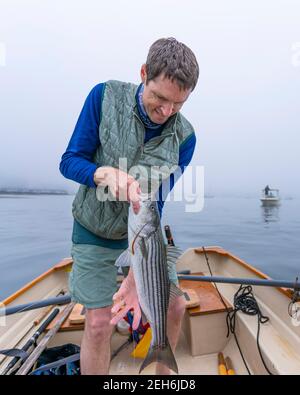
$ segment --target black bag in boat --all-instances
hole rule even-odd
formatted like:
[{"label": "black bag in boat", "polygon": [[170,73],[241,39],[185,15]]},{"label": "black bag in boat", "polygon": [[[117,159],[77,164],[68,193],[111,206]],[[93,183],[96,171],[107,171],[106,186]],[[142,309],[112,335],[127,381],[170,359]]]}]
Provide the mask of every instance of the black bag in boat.
[{"label": "black bag in boat", "polygon": [[80,347],[74,344],[69,343],[61,346],[46,349],[42,353],[38,359],[33,371],[29,374],[34,375],[80,375],[80,365],[79,361],[80,355]]}]

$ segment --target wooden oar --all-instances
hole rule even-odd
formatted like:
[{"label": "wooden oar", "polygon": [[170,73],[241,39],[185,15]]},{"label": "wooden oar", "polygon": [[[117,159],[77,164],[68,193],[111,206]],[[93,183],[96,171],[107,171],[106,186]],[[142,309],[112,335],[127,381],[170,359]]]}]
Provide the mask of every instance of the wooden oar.
[{"label": "wooden oar", "polygon": [[75,304],[74,302],[73,302],[68,305],[67,305],[63,311],[61,316],[58,319],[54,326],[50,329],[37,346],[25,362],[21,367],[16,373],[16,375],[26,375],[30,370],[40,355],[47,346],[47,345],[50,341],[56,334],[61,326],[68,316],[72,310]]},{"label": "wooden oar", "polygon": [[[32,346],[36,344],[38,338],[43,334],[47,327],[57,315],[59,313],[59,309],[57,307],[42,324],[38,329],[30,338],[21,349],[21,351],[27,352]],[[8,365],[5,370],[3,374],[7,374],[13,367],[15,371],[18,367],[19,362],[23,363],[28,357],[23,359],[19,357],[14,357]]]},{"label": "wooden oar", "polygon": [[[55,305],[56,304],[51,304],[48,308],[43,311],[35,320],[32,324],[24,334],[18,341],[13,348],[17,348],[19,344],[21,344],[23,340],[28,334],[31,330],[41,323],[44,318],[54,309]],[[65,291],[63,289],[54,297],[58,297],[62,295],[65,295]],[[1,316],[1,315],[5,315],[4,311],[6,311],[4,309],[0,309],[0,318]],[[2,361],[2,362],[6,359],[10,357],[5,355]],[[18,306],[14,306],[15,309]],[[2,374],[6,374],[5,372]]]},{"label": "wooden oar", "polygon": [[[51,305],[46,309],[35,319],[34,324],[35,325],[39,325],[42,321],[48,314],[53,309],[54,305]],[[63,290],[61,290],[57,295],[56,293],[55,297],[58,297],[62,295],[65,295],[65,291]]]}]

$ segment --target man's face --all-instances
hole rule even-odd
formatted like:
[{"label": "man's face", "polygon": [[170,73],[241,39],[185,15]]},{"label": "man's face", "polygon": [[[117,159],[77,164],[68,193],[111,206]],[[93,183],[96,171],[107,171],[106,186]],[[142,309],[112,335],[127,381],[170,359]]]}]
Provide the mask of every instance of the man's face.
[{"label": "man's face", "polygon": [[142,97],[144,107],[151,121],[158,124],[162,124],[166,122],[168,118],[178,112],[191,93],[191,89],[185,90],[181,90],[175,80],[173,82],[162,74],[155,79],[150,81],[146,84],[147,77],[145,65],[143,65],[141,71],[142,82],[144,83],[144,89]]}]

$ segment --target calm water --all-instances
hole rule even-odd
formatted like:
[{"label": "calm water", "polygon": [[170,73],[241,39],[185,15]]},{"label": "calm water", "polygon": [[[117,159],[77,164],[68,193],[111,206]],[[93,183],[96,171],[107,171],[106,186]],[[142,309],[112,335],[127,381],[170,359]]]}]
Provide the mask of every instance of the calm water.
[{"label": "calm water", "polygon": [[[212,245],[219,245],[253,265],[272,277],[294,280],[296,275],[300,275],[300,262],[298,252],[300,245],[300,199],[282,200],[281,206],[272,208],[261,208],[258,198],[213,197],[205,199],[204,209],[198,213],[185,213],[183,203],[168,202],[166,205],[162,222],[171,226],[175,243],[183,248]],[[65,257],[70,256],[72,222],[71,207],[73,196],[0,196],[0,300],[6,297]]]}]

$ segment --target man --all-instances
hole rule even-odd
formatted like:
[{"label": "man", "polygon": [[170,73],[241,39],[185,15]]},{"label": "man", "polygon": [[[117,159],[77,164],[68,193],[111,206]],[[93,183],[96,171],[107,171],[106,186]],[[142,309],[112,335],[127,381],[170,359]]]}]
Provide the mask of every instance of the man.
[{"label": "man", "polygon": [[268,196],[270,191],[270,189],[268,185],[265,187],[265,196]]},{"label": "man", "polygon": [[[72,238],[72,256],[74,261],[69,283],[72,299],[86,306],[86,322],[81,348],[81,374],[108,374],[110,359],[110,342],[113,326],[131,307],[135,308],[135,327],[138,323],[139,309],[136,297],[134,280],[130,269],[126,280],[115,297],[122,295],[127,303],[111,323],[112,299],[117,290],[115,260],[128,245],[127,238],[128,202],[132,203],[135,211],[139,211],[140,182],[123,169],[119,169],[119,158],[126,158],[129,170],[132,166],[142,166],[147,169],[156,166],[180,167],[183,171],[192,158],[196,141],[193,126],[178,112],[195,87],[199,76],[199,68],[194,54],[188,47],[173,38],[157,40],[150,48],[146,63],[141,66],[141,78],[142,82],[139,86],[118,81],[108,81],[95,86],[87,98],[66,151],[63,155],[60,165],[60,171],[64,176],[81,184],[73,203],[74,224]],[[179,337],[181,322],[185,308],[184,301],[181,297],[170,304],[168,314],[168,337],[174,352]],[[98,201],[96,192],[97,187],[108,187],[112,195],[116,197],[117,201]],[[158,363],[156,369],[156,374],[166,374],[170,373],[166,367]],[[158,207],[161,214],[165,198],[159,194]],[[176,273],[169,273],[171,281],[177,280]],[[174,186],[174,175],[170,174],[170,187]],[[129,202],[117,200],[121,196],[126,196]]]}]

